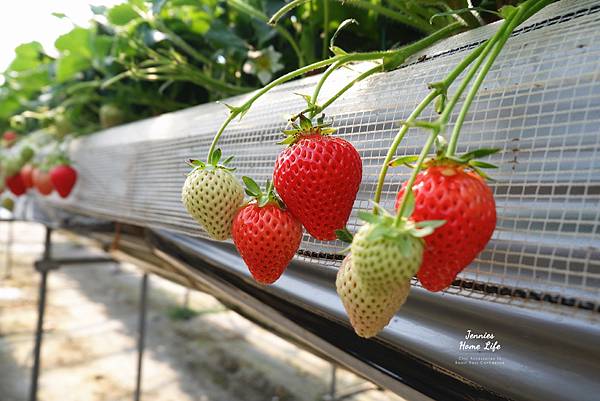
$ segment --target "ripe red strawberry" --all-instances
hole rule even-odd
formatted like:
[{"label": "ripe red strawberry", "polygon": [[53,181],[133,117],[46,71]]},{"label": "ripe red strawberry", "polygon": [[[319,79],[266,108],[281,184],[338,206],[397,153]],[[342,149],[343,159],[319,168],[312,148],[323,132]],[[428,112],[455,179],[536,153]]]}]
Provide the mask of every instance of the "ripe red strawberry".
[{"label": "ripe red strawberry", "polygon": [[[445,224],[424,239],[426,244],[422,263],[417,275],[423,286],[430,291],[440,291],[451,285],[457,274],[472,262],[490,240],[496,224],[496,214],[495,203],[492,192],[479,174],[470,170],[463,165],[449,161],[438,163],[433,162],[424,170],[418,174],[413,187],[415,198],[415,208],[411,218],[418,222],[425,220],[446,220]],[[397,195],[396,208],[402,198],[405,188],[406,183]]]},{"label": "ripe red strawberry", "polygon": [[77,180],[77,171],[69,165],[63,165],[54,166],[50,171],[50,175],[51,183],[62,198],[66,198],[71,192]]},{"label": "ripe red strawberry", "polygon": [[54,188],[51,181],[49,172],[38,168],[34,169],[32,176],[33,178],[33,183],[35,187],[39,193],[45,196],[51,194]]},{"label": "ripe red strawberry", "polygon": [[23,182],[26,188],[32,188],[33,186],[33,174],[34,168],[31,164],[27,164],[21,168],[20,174]]},{"label": "ripe red strawberry", "polygon": [[267,184],[267,193],[262,193],[256,183],[247,177],[242,177],[247,187],[246,193],[256,198],[256,200],[240,208],[234,217],[232,228],[232,237],[235,245],[255,280],[263,284],[271,284],[279,278],[292,259],[300,244],[302,237],[302,226],[293,216],[290,212],[284,209],[274,194],[270,183]]},{"label": "ripe red strawberry", "polygon": [[23,195],[26,191],[26,188],[21,177],[20,173],[18,173],[13,175],[6,178],[5,181],[6,185],[9,189],[14,195],[19,196]]},{"label": "ripe red strawberry", "polygon": [[336,236],[335,231],[344,228],[351,212],[362,177],[362,161],[356,149],[347,141],[330,135],[334,130],[322,124],[314,126],[305,116],[300,116],[300,125],[294,125],[295,129],[283,132],[290,137],[281,143],[291,145],[279,154],[275,164],[273,179],[276,190],[290,211],[302,224],[310,235],[320,240],[334,240]]}]

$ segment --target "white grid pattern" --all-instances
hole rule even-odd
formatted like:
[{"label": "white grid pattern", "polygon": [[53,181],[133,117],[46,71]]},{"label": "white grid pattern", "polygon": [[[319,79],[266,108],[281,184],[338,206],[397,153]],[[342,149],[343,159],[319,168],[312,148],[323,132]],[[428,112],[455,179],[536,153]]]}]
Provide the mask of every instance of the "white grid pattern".
[{"label": "white grid pattern", "polygon": [[[484,147],[499,147],[503,151],[489,160],[501,167],[491,173],[496,181],[492,183],[498,210],[498,224],[492,240],[474,263],[460,275],[468,283],[447,292],[519,304],[522,298],[515,292],[497,295],[494,287],[521,288],[527,293],[573,298],[590,303],[600,303],[600,41],[598,1],[564,1],[549,7],[521,28],[509,41],[488,76],[473,104],[462,131],[459,152]],[[72,152],[81,172],[81,182],[73,199],[55,203],[66,208],[147,226],[156,226],[197,236],[205,235],[188,216],[180,202],[180,191],[187,169],[182,161],[191,157],[204,157],[214,133],[225,117],[222,106],[210,104],[109,130],[74,143]],[[432,58],[422,62],[413,62],[394,72],[374,76],[357,85],[327,110],[339,134],[357,146],[363,160],[363,180],[348,227],[353,233],[359,226],[356,211],[369,208],[381,162],[398,128],[397,121],[405,119],[427,92],[427,84],[441,79],[465,56],[465,52],[490,34],[497,26],[488,26],[450,39],[423,52]],[[287,117],[302,108],[303,100],[292,93],[310,93],[318,77],[311,77],[276,88],[258,101],[242,121],[231,124],[220,143],[225,155],[236,154],[234,164],[239,175],[249,175],[261,183],[271,176],[275,158],[281,148],[276,144]],[[301,247],[302,259],[324,266],[337,266],[340,261],[333,257],[345,246],[341,243],[316,241],[305,234]],[[398,168],[389,171],[381,203],[391,211],[398,188],[409,176],[408,169]],[[424,141],[423,133],[413,129],[406,137],[397,154],[418,154]],[[321,100],[332,94],[356,71],[345,70],[333,75],[324,87]],[[434,118],[433,111],[426,111],[422,118]],[[245,97],[239,97],[227,103],[240,103]],[[471,286],[470,280],[481,284]]]}]

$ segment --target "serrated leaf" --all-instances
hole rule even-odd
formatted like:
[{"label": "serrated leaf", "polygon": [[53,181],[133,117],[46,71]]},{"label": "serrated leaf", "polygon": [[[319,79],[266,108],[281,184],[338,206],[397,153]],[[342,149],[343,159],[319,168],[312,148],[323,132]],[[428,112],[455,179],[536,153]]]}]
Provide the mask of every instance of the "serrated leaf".
[{"label": "serrated leaf", "polygon": [[345,227],[342,229],[335,230],[336,237],[341,241],[347,243],[352,243],[353,237],[352,233]]},{"label": "serrated leaf", "polygon": [[419,156],[415,155],[404,155],[406,156],[401,156],[392,160],[389,164],[390,167],[397,167],[403,165],[408,165],[409,163],[413,163],[417,161]]},{"label": "serrated leaf", "polygon": [[242,176],[242,180],[244,183],[246,187],[246,192],[251,196],[259,196],[261,193],[260,187],[258,185],[253,179],[247,176]]}]

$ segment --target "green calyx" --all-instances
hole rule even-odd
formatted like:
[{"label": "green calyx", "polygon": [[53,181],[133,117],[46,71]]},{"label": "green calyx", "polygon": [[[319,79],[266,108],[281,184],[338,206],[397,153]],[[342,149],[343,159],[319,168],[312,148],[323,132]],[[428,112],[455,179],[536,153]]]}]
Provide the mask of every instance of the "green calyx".
[{"label": "green calyx", "polygon": [[246,187],[245,192],[247,195],[255,199],[258,207],[263,207],[268,205],[273,204],[277,206],[281,209],[285,209],[285,206],[279,197],[275,193],[273,184],[271,180],[267,180],[265,186],[265,191],[263,192],[260,188],[258,184],[251,178],[243,175],[242,180]]},{"label": "green calyx", "polygon": [[299,141],[303,137],[316,134],[321,135],[332,135],[336,130],[332,128],[330,123],[324,123],[325,115],[323,114],[318,118],[316,124],[315,124],[308,118],[301,113],[296,116],[292,117],[291,121],[292,129],[287,130],[283,130],[283,134],[287,137],[284,140],[278,143],[284,145],[291,145]]},{"label": "green calyx", "polygon": [[433,233],[435,229],[445,224],[445,220],[433,220],[417,222],[410,219],[415,206],[415,200],[414,195],[411,190],[407,195],[407,203],[400,218],[389,213],[376,203],[374,212],[360,211],[357,216],[362,220],[370,224],[374,227],[370,233],[368,239],[373,240],[383,237],[390,239],[397,239],[408,234],[416,238],[422,238]]},{"label": "green calyx", "polygon": [[[446,144],[440,136],[438,139],[438,151],[435,156],[424,161],[423,167],[442,166],[452,165],[465,167],[471,169],[485,179],[492,180],[482,169],[488,169],[499,168],[496,165],[478,160],[479,159],[492,155],[500,151],[498,148],[483,148],[468,152],[461,155],[450,156],[446,155]],[[389,164],[390,167],[406,166],[406,167],[413,168],[418,159],[418,155],[406,155],[393,159]]]},{"label": "green calyx", "polygon": [[235,168],[229,167],[229,163],[233,160],[234,156],[230,156],[225,159],[221,162],[222,153],[221,149],[217,149],[211,153],[209,160],[205,162],[199,160],[191,159],[186,162],[192,169],[191,173],[197,170],[212,170],[221,169],[232,172],[235,171]]}]

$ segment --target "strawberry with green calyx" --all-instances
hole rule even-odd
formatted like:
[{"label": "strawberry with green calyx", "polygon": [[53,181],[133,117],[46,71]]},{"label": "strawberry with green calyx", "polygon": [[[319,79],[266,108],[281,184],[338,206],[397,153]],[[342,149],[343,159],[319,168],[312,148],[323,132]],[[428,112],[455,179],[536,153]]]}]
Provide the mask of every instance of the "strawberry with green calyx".
[{"label": "strawberry with green calyx", "polygon": [[[482,149],[457,157],[447,157],[442,154],[425,162],[423,170],[417,175],[412,188],[415,199],[415,206],[412,218],[416,221],[435,219],[443,219],[447,223],[425,238],[426,245],[421,266],[417,275],[423,286],[430,291],[440,291],[450,286],[457,275],[474,260],[490,240],[496,225],[496,211],[493,193],[485,182],[480,169],[496,167],[488,163],[476,161],[475,158],[489,155],[498,151],[493,149]],[[406,182],[397,195],[396,207],[397,209],[406,189]]]},{"label": "strawberry with green calyx", "polygon": [[334,240],[336,236],[335,231],[345,226],[351,212],[362,177],[362,162],[359,154],[349,141],[331,135],[335,130],[324,123],[322,116],[315,125],[301,114],[297,117],[298,123],[292,123],[293,129],[283,131],[288,137],[280,143],[290,145],[277,156],[273,176],[274,187],[290,211],[302,224],[310,235],[320,240]]},{"label": "strawberry with green calyx", "polygon": [[284,207],[282,201],[274,194],[272,182],[267,181],[266,191],[262,192],[257,184],[250,177],[242,177],[246,187],[246,193],[255,200],[241,207],[237,212],[234,218],[232,228],[232,237],[235,245],[255,280],[262,284],[271,284],[279,278],[292,259],[299,247],[302,237],[302,227],[299,221],[288,211]]},{"label": "strawberry with green calyx", "polygon": [[367,338],[373,337],[385,327],[407,299],[410,291],[410,279],[402,280],[392,287],[381,287],[380,289],[366,288],[362,281],[358,279],[354,267],[351,254],[348,254],[342,263],[336,279],[336,289],[357,335]]},{"label": "strawberry with green calyx", "polygon": [[231,234],[231,228],[234,215],[243,201],[244,195],[243,187],[232,173],[235,169],[227,166],[233,157],[228,158],[220,163],[221,149],[216,149],[212,154],[208,163],[197,160],[190,160],[189,164],[193,169],[188,175],[182,188],[182,202],[188,212],[206,231],[211,238],[217,240],[227,240]]},{"label": "strawberry with green calyx", "polygon": [[375,211],[377,214],[363,211],[359,212],[359,217],[367,223],[361,227],[354,237],[350,248],[353,255],[354,274],[366,291],[380,292],[384,289],[399,289],[407,279],[408,280],[416,274],[421,264],[424,247],[424,242],[422,238],[432,233],[434,229],[443,225],[444,221],[437,220],[416,222],[410,219],[414,202],[410,200],[402,215],[392,216],[380,207],[376,207]]}]

